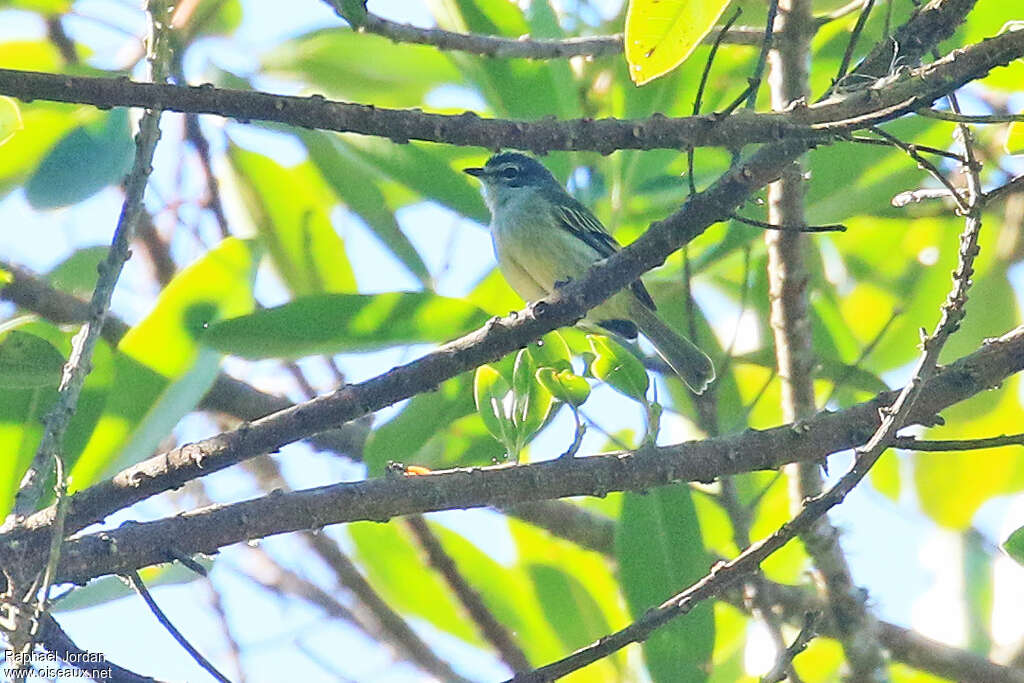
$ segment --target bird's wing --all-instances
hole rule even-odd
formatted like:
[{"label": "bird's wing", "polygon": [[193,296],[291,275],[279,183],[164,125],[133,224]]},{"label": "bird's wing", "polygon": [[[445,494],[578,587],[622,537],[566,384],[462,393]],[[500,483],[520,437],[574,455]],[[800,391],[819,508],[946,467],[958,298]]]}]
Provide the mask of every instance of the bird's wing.
[{"label": "bird's wing", "polygon": [[[597,251],[601,258],[606,258],[622,248],[594,215],[584,205],[573,199],[571,203],[565,201],[557,203],[556,217],[560,226],[569,231]],[[652,310],[656,309],[655,304],[642,282],[638,279],[630,285],[630,289],[643,304]]]}]

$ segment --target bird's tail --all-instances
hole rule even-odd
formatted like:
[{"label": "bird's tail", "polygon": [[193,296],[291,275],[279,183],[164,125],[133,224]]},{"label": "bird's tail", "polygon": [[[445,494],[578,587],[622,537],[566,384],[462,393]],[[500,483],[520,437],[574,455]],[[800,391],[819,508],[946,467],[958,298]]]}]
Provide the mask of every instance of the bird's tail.
[{"label": "bird's tail", "polygon": [[652,344],[658,353],[687,385],[693,392],[701,394],[715,377],[715,370],[712,362],[704,352],[690,341],[678,334],[659,318],[656,313],[637,301],[631,308],[631,316],[641,332]]}]

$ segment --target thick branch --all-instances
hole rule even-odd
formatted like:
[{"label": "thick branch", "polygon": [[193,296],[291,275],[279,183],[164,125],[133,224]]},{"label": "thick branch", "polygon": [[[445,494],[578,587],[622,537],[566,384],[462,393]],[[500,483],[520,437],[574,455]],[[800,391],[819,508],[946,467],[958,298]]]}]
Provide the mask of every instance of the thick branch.
[{"label": "thick branch", "polygon": [[[114,531],[100,532],[67,542],[58,573],[59,581],[83,582],[93,577],[172,560],[173,553],[214,553],[224,545],[273,534],[354,521],[382,521],[405,514],[486,506],[502,507],[517,502],[583,495],[604,495],[610,491],[641,490],[678,481],[711,481],[720,476],[755,470],[772,470],[791,462],[811,460],[864,443],[880,424],[880,409],[893,401],[898,392],[887,392],[870,401],[837,413],[822,413],[796,427],[786,426],[642,451],[596,455],[571,461],[556,460],[527,465],[461,469],[416,476],[398,476],[322,487],[289,494],[278,494],[227,506],[216,506],[149,523],[125,525]],[[1023,325],[936,374],[926,382],[907,422],[930,423],[941,409],[995,386],[1024,368],[1024,329]],[[24,537],[14,545],[9,534],[0,548],[0,564],[31,562],[40,553],[40,537]]]},{"label": "thick branch", "polygon": [[823,143],[833,136],[888,121],[924,107],[966,83],[981,78],[997,65],[1004,65],[1024,54],[1024,30],[1015,30],[958,51],[896,79],[888,79],[814,105],[782,113],[753,114],[741,112],[722,118],[714,115],[671,118],[656,115],[644,120],[593,119],[525,121],[485,119],[471,112],[454,116],[330,101],[318,96],[293,97],[204,86],[191,87],[133,82],[128,79],[66,76],[0,68],[0,94],[21,98],[89,104],[100,107],[160,107],[170,111],[213,114],[243,120],[273,121],[297,126],[386,137],[399,142],[419,140],[497,149],[512,147],[542,153],[554,150],[592,150],[607,154],[620,149],[677,149],[682,147],[719,146],[735,147],[749,143],[797,139]]}]

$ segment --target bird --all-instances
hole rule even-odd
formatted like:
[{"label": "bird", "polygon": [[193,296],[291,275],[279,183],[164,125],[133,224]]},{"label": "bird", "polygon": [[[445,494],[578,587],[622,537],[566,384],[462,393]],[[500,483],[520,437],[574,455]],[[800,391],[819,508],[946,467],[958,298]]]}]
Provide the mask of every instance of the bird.
[{"label": "bird", "polygon": [[[567,192],[544,165],[526,154],[507,151],[492,155],[482,167],[464,168],[464,172],[481,180],[485,201],[491,213],[490,229],[495,255],[501,272],[512,288],[526,301],[536,301],[552,293],[557,286],[582,277],[594,263],[617,252],[621,247],[591,211]],[[715,377],[714,366],[708,356],[692,342],[674,331],[656,314],[656,305],[641,280],[637,280],[590,311],[580,324],[585,327],[596,327],[628,340],[635,340],[640,332],[651,342],[657,352],[694,393],[701,394]]]}]

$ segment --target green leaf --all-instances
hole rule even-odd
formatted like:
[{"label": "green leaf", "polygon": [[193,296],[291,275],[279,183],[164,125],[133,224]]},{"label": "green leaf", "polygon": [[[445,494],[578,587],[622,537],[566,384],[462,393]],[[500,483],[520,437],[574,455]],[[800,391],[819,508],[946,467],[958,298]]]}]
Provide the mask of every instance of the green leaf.
[{"label": "green leaf", "polygon": [[425,292],[392,292],[372,295],[350,294],[316,294],[300,297],[288,303],[210,325],[201,338],[202,343],[223,352],[251,359],[272,358],[299,358],[310,355],[372,350],[403,344],[444,342],[482,324],[488,316],[471,304]]},{"label": "green leaf", "polygon": [[[42,158],[57,142],[63,136],[82,122],[100,117],[101,113],[93,109],[83,109],[70,111],[68,105],[40,102],[21,105],[21,115],[24,129],[18,134],[13,136],[3,147],[3,154],[0,154],[0,195],[5,194],[21,184],[35,169]],[[7,62],[2,62],[4,50],[0,49],[0,62],[9,66]]]},{"label": "green leaf", "polygon": [[177,274],[160,295],[152,311],[126,334],[119,344],[114,365],[117,390],[110,393],[102,414],[81,455],[71,469],[74,489],[84,488],[109,471],[151,455],[181,417],[192,410],[211,385],[218,372],[220,355],[199,346],[198,338],[209,323],[223,317],[240,314],[253,309],[252,286],[258,250],[252,242],[228,238]]},{"label": "green leaf", "polygon": [[607,383],[617,391],[640,402],[647,403],[646,394],[649,387],[649,378],[643,365],[632,353],[610,338],[598,335],[587,335],[595,357],[590,367],[593,375]]},{"label": "green leaf", "polygon": [[559,371],[566,370],[572,372],[572,355],[569,348],[561,334],[555,330],[546,334],[538,340],[530,343],[527,348],[538,368],[548,367]]},{"label": "green leaf", "polygon": [[630,0],[626,15],[624,45],[631,79],[638,85],[642,85],[673,70],[688,57],[710,31],[728,4],[728,0]]},{"label": "green leaf", "polygon": [[400,413],[374,430],[369,437],[364,449],[363,459],[371,476],[383,474],[387,461],[410,462],[430,467],[438,463],[424,462],[416,456],[432,436],[448,428],[453,421],[474,412],[475,408],[471,388],[471,377],[468,372],[441,384],[436,391],[418,395],[409,400]]},{"label": "green leaf", "polygon": [[474,398],[477,410],[491,435],[505,446],[511,455],[515,455],[515,426],[505,410],[505,398],[510,390],[508,383],[495,368],[490,365],[482,365],[477,368],[474,377]]},{"label": "green leaf", "polygon": [[262,58],[263,71],[268,75],[303,81],[320,93],[330,98],[359,102],[373,102],[376,106],[393,107],[419,107],[429,92],[444,84],[457,84],[462,81],[458,71],[445,54],[432,47],[397,43],[383,37],[342,28],[328,28],[307,33],[279,45]]},{"label": "green leaf", "polygon": [[1005,150],[1008,154],[1015,155],[1024,154],[1024,122],[1016,121],[1010,124],[1007,131],[1006,141],[1004,146]]},{"label": "green leaf", "polygon": [[16,133],[24,128],[24,124],[22,120],[19,107],[16,101],[3,95],[0,99],[0,146],[9,141]]},{"label": "green leaf", "polygon": [[299,130],[295,133],[303,142],[312,161],[340,200],[363,220],[374,234],[409,271],[427,288],[432,288],[432,278],[420,255],[401,229],[383,194],[374,182],[370,182],[368,169],[365,164],[340,151],[336,136],[312,131]]},{"label": "green leaf", "polygon": [[[56,398],[56,382],[59,378],[60,368],[54,367],[52,385],[32,388],[6,388],[0,392],[0,451],[7,455],[0,459],[0,513],[7,514],[19,482],[38,445],[41,435],[41,419],[48,413]],[[94,349],[91,365],[93,369],[86,378],[63,442],[65,458],[71,461],[80,453],[93,430],[112,387],[114,372],[113,353],[105,341],[99,340]],[[24,316],[4,324],[4,328],[31,335],[52,346],[63,359],[69,356],[74,332],[64,331],[45,321],[37,320],[32,316]]]},{"label": "green leaf", "polygon": [[589,644],[608,634],[611,630],[603,613],[593,597],[575,577],[558,567],[546,564],[533,563],[526,566],[527,571],[533,581],[538,600],[548,621],[553,628],[564,648],[570,652]]},{"label": "green leaf", "polygon": [[550,411],[552,400],[551,393],[535,378],[537,368],[530,354],[525,348],[517,353],[513,373],[513,421],[515,425],[520,446],[526,443],[529,439],[544,423]]},{"label": "green leaf", "polygon": [[198,5],[191,14],[189,23],[183,27],[174,22],[174,28],[185,32],[185,43],[190,43],[200,36],[223,35],[232,35],[241,24],[243,19],[243,8],[240,0],[201,0]]},{"label": "green leaf", "polygon": [[[335,138],[339,149],[347,151],[363,162],[378,175],[392,180],[404,186],[423,199],[432,200],[456,212],[485,224],[489,221],[489,212],[483,202],[479,189],[469,182],[469,176],[454,168],[452,164],[463,158],[463,152],[416,143],[397,145],[390,141],[376,138],[347,136]],[[367,176],[362,182],[373,182]]]},{"label": "green leaf", "polygon": [[7,389],[49,387],[56,386],[60,380],[61,370],[64,364],[64,356],[46,340],[32,334],[18,330],[11,330],[0,336],[0,387]]},{"label": "green leaf", "polygon": [[322,292],[355,291],[356,282],[341,239],[335,231],[329,217],[334,197],[314,167],[307,163],[285,168],[265,156],[233,146],[229,149],[228,157],[239,181],[239,188],[260,237],[266,247],[276,269],[293,294],[298,296]]},{"label": "green leaf", "polygon": [[[639,618],[648,610],[685,589],[706,574],[710,561],[704,550],[699,524],[689,488],[684,484],[657,489],[647,494],[625,493],[616,534],[616,555],[620,569],[620,580],[633,618]],[[695,605],[693,610],[654,632],[642,645],[651,679],[657,682],[689,683],[706,680],[715,640],[714,621],[710,602]]]},{"label": "green leaf", "polygon": [[577,408],[581,406],[586,401],[590,394],[590,385],[585,379],[576,375],[570,371],[564,370],[556,372],[553,368],[545,367],[537,370],[536,376],[538,381],[551,393],[553,397],[562,402]]},{"label": "green leaf", "polygon": [[38,209],[56,208],[81,202],[109,185],[120,183],[131,167],[134,156],[134,145],[129,128],[127,109],[117,109],[102,115],[98,121],[75,128],[62,138],[45,156],[25,186],[26,197],[31,206]]},{"label": "green leaf", "polygon": [[97,281],[99,264],[104,260],[109,252],[109,247],[103,246],[79,248],[66,259],[51,270],[46,276],[46,280],[56,288],[68,293],[83,297],[90,296]]},{"label": "green leaf", "polygon": [[1002,545],[1003,550],[1013,559],[1020,564],[1024,566],[1024,526],[1018,528],[1009,535]]}]

